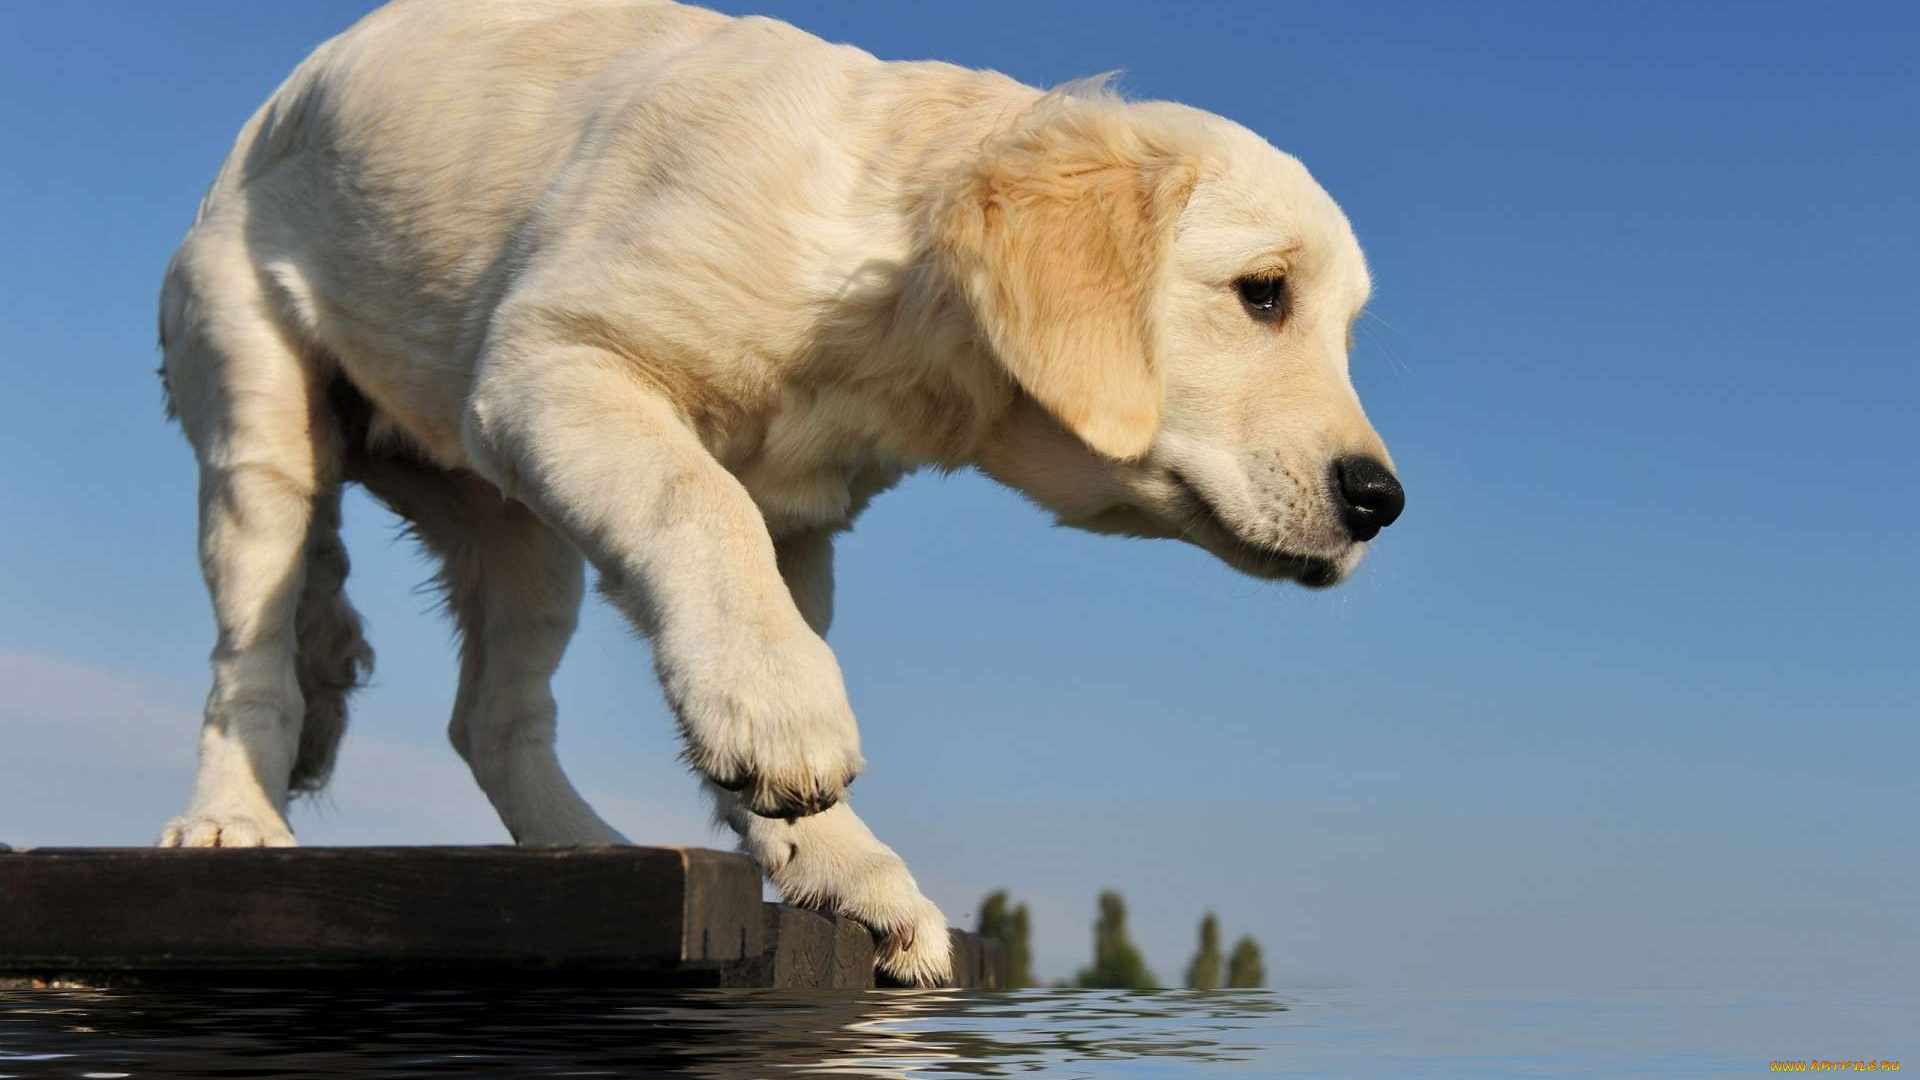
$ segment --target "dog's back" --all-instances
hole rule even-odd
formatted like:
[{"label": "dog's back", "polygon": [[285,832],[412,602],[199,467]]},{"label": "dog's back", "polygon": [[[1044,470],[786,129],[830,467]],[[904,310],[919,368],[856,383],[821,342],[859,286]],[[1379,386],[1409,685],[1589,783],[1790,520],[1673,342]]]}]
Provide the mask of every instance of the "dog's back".
[{"label": "dog's back", "polygon": [[[192,282],[207,263],[250,263],[268,284],[272,318],[321,363],[341,369],[418,448],[444,465],[459,464],[456,404],[446,393],[459,388],[485,333],[488,315],[512,276],[510,247],[536,205],[577,153],[595,112],[608,107],[608,82],[627,82],[692,44],[741,24],[716,13],[656,0],[402,0],[379,9],[311,54],[247,123],[209,191],[162,294],[162,341],[187,317]],[[169,356],[169,384],[194,380]]]}]

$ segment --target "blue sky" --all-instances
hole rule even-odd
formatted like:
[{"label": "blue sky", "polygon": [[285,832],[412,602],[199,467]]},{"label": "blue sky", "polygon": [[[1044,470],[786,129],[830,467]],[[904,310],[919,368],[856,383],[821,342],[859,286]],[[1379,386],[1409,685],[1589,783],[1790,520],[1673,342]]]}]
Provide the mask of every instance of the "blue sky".
[{"label": "blue sky", "polygon": [[[1325,595],[1245,581],[1192,548],[1071,534],[983,478],[921,476],[880,500],[841,547],[835,633],[871,765],[854,800],[956,922],[969,925],[979,895],[1005,885],[1034,906],[1039,970],[1061,976],[1086,959],[1096,890],[1122,889],[1153,968],[1177,979],[1203,908],[1262,940],[1275,981],[1401,987],[1912,986],[1920,963],[1915,645],[1916,567],[1914,268],[1920,264],[1920,80],[1911,56],[1920,7],[1580,3],[1311,5],[986,2],[948,5],[778,2],[745,6],[881,54],[994,67],[1039,85],[1118,68],[1131,95],[1179,99],[1241,120],[1306,162],[1353,218],[1379,285],[1352,363],[1356,381],[1408,484],[1409,508],[1351,583]],[[8,213],[0,272],[0,840],[19,844],[144,843],[185,800],[211,627],[193,553],[193,467],[183,440],[161,419],[153,325],[160,271],[240,123],[302,55],[372,5],[76,2],[0,10],[0,203]],[[415,587],[427,570],[379,509],[357,497],[348,506],[354,594],[380,655],[329,799],[293,819],[305,843],[498,841],[505,837],[442,738],[454,673],[449,633]],[[607,609],[593,607],[559,677],[563,759],[607,815],[639,841],[712,843],[643,649]]]}]

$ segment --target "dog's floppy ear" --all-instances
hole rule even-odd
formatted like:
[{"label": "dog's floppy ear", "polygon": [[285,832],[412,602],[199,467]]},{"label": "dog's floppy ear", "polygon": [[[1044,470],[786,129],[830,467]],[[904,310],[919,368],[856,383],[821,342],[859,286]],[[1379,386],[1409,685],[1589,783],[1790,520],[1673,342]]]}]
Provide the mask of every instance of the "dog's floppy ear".
[{"label": "dog's floppy ear", "polygon": [[1094,450],[1112,459],[1135,459],[1146,452],[1159,426],[1162,394],[1155,312],[1174,224],[1194,184],[1195,168],[1182,157],[1146,139],[1125,105],[1112,100],[1083,101],[1049,95],[1029,118],[987,144],[941,208],[938,241],[949,271],[964,294],[985,339],[1016,383]]}]

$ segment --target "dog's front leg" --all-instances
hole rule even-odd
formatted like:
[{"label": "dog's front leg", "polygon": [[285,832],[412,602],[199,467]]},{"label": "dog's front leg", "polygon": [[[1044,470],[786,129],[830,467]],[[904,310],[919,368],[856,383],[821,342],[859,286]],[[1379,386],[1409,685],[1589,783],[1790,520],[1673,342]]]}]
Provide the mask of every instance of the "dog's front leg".
[{"label": "dog's front leg", "polygon": [[670,401],[630,373],[626,359],[594,348],[572,347],[530,354],[499,351],[484,364],[466,415],[464,439],[475,465],[506,493],[530,505],[582,549],[600,572],[601,588],[651,640],[660,681],[684,733],[688,759],[703,776],[732,791],[756,815],[802,817],[833,806],[863,766],[856,727],[834,655],[798,611],[779,572],[765,520],[743,486],[707,452]]},{"label": "dog's front leg", "polygon": [[[740,850],[755,859],[788,903],[851,918],[869,928],[877,937],[876,965],[882,972],[908,985],[935,986],[951,981],[951,949],[946,920],[936,905],[923,895],[903,859],[874,835],[846,801],[816,815],[793,821],[764,817],[744,811],[734,793],[708,783],[704,785],[713,800],[715,818],[738,834]],[[832,617],[833,581],[833,530],[819,529],[782,536],[775,544],[778,567],[799,610],[816,632],[825,635]]]}]

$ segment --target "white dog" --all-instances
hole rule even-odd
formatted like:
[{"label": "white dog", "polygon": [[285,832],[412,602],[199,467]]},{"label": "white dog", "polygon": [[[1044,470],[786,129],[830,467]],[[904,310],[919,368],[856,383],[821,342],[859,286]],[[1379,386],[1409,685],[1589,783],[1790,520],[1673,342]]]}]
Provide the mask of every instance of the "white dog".
[{"label": "white dog", "polygon": [[1404,499],[1346,375],[1352,326],[1369,294],[1369,273],[1344,215],[1299,163],[1233,122],[1176,104],[1123,102],[1093,83],[1044,94],[996,74],[934,63],[889,63],[763,18],[736,19],[659,0],[404,0],[377,11],[306,59],[246,125],[170,266],[161,298],[162,377],[200,466],[201,556],[219,628],[197,780],[187,811],[164,828],[164,845],[289,845],[288,798],[323,785],[370,652],[342,590],[348,562],[338,534],[341,484],[358,481],[406,518],[436,556],[463,647],[450,739],[519,843],[620,843],[559,769],[549,682],[576,622],[586,558],[605,593],[653,642],[659,679],[719,811],[789,900],[847,914],[877,931],[885,972],[924,985],[949,975],[945,920],[844,800],[864,761],[827,631],[833,540],[872,498],[917,468],[976,466],[1083,529],[1190,540],[1247,573],[1323,587],[1344,578]]}]

